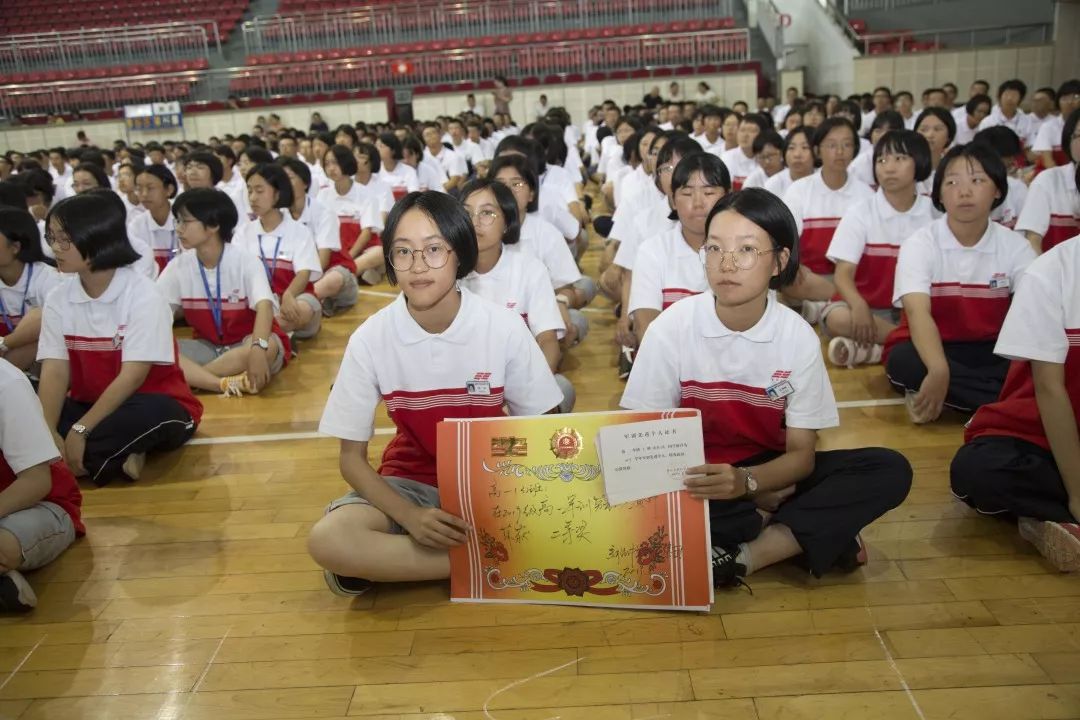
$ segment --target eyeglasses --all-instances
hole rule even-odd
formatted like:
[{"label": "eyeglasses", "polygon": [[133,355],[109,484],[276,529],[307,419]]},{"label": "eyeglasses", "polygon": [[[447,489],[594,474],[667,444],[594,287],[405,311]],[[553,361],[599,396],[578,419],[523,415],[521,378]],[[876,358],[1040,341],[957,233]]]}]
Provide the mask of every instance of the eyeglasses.
[{"label": "eyeglasses", "polygon": [[845,151],[850,151],[854,150],[854,143],[834,143],[830,142],[821,144],[822,149],[830,152]]},{"label": "eyeglasses", "polygon": [[481,227],[488,227],[492,225],[498,216],[498,213],[493,210],[487,209],[478,211],[477,213],[470,213],[470,216],[473,221],[474,225]]},{"label": "eyeglasses", "polygon": [[395,247],[390,250],[390,265],[398,272],[404,272],[412,269],[417,255],[421,256],[426,267],[433,270],[442,268],[447,264],[449,256],[454,250],[444,245],[434,244],[419,250],[414,250],[407,247]]},{"label": "eyeglasses", "polygon": [[674,166],[670,164],[666,164],[657,168],[657,172],[664,175],[671,174],[674,170]]},{"label": "eyeglasses", "polygon": [[46,231],[45,236],[45,242],[56,251],[66,251],[71,247],[72,243],[70,236],[66,235],[58,235],[50,231]]},{"label": "eyeglasses", "polygon": [[513,179],[515,180],[499,181],[498,182],[509,187],[513,190],[519,190],[527,186],[527,182],[522,179]]},{"label": "eyeglasses", "polygon": [[750,270],[756,265],[760,256],[777,252],[776,248],[768,250],[759,250],[752,247],[746,246],[730,251],[725,250],[718,245],[712,244],[706,244],[701,248],[700,253],[701,260],[707,267],[718,268],[723,267],[725,257],[730,256],[735,267],[741,270]]},{"label": "eyeglasses", "polygon": [[757,161],[760,163],[771,163],[780,162],[782,159],[782,155],[778,152],[774,152],[770,153],[761,153],[756,156]]}]

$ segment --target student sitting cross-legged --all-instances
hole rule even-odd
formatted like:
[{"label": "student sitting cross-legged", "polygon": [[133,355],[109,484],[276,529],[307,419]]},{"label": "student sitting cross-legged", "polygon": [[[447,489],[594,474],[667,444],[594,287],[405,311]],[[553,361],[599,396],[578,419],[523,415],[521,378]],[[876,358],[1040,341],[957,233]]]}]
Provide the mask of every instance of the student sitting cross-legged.
[{"label": "student sitting cross-legged", "polygon": [[[473,224],[464,208],[448,194],[431,191],[409,193],[393,207],[382,239],[389,281],[400,284],[402,293],[388,306],[367,319],[350,338],[320,424],[321,432],[341,439],[340,470],[352,491],[329,505],[326,515],[311,529],[308,546],[313,558],[325,569],[328,584],[336,594],[359,595],[376,582],[440,579],[449,576],[448,548],[463,542],[468,528],[461,519],[440,510],[436,478],[436,425],[444,419],[503,416],[505,405],[513,416],[547,413],[564,399],[539,347],[519,315],[458,287],[458,282],[474,270],[479,250]],[[375,410],[382,401],[397,429],[376,469],[368,459],[368,443],[373,435]]]},{"label": "student sitting cross-legged", "polygon": [[694,496],[708,500],[712,535],[714,584],[720,587],[738,586],[749,573],[800,554],[815,577],[835,568],[849,570],[866,561],[858,536],[861,529],[905,500],[913,473],[904,456],[885,448],[817,451],[817,431],[839,425],[838,413],[816,333],[800,316],[775,300],[769,290],[790,282],[798,270],[798,232],[793,216],[781,200],[764,189],[752,188],[724,197],[709,214],[701,254],[709,290],[674,303],[653,321],[642,343],[620,404],[627,409],[698,408],[702,415],[706,465],[687,469],[686,490]]},{"label": "student sitting cross-legged", "polygon": [[54,252],[59,271],[68,274],[48,296],[42,316],[37,358],[42,364],[39,394],[48,426],[53,430],[55,443],[72,471],[102,485],[116,478],[137,480],[148,452],[178,449],[193,435],[202,414],[202,405],[192,394],[179,367],[170,308],[151,280],[132,269],[138,255],[128,243],[124,224],[126,211],[118,195],[89,193],[65,199],[51,208],[46,220],[47,239]]},{"label": "student sitting cross-legged", "polygon": [[259,392],[288,361],[290,344],[274,319],[276,303],[259,257],[233,247],[230,242],[238,218],[231,198],[221,190],[200,188],[182,193],[173,205],[179,239],[184,251],[168,265],[157,281],[158,289],[175,312],[180,312],[193,331],[194,338],[179,340],[180,365],[190,387],[206,391],[219,391],[229,395]]}]

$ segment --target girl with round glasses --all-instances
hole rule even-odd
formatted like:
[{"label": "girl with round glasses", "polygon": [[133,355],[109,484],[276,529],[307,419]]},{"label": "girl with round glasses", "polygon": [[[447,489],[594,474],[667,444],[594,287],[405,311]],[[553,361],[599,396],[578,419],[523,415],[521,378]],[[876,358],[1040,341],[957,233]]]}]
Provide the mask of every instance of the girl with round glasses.
[{"label": "girl with round glasses", "polygon": [[685,491],[708,502],[712,532],[714,585],[733,587],[757,570],[800,554],[813,575],[820,576],[831,569],[852,570],[867,560],[857,534],[861,529],[903,501],[910,487],[912,472],[903,455],[880,447],[826,452],[816,450],[818,431],[839,425],[838,413],[816,333],[794,312],[779,303],[769,291],[791,282],[798,269],[798,236],[793,217],[779,197],[753,187],[725,197],[709,213],[702,253],[708,291],[674,304],[654,321],[641,345],[620,404],[627,409],[697,408],[702,416],[706,464],[686,471]]},{"label": "girl with round glasses", "polygon": [[[330,590],[343,595],[361,595],[375,582],[415,581],[447,578],[449,574],[448,549],[463,542],[468,528],[461,519],[440,510],[436,473],[436,425],[445,418],[498,417],[506,410],[513,415],[537,415],[556,408],[564,398],[540,349],[519,315],[458,286],[476,268],[478,248],[474,223],[460,203],[447,194],[431,191],[406,195],[391,211],[382,239],[389,281],[402,287],[397,300],[368,318],[351,336],[320,423],[320,431],[342,440],[340,466],[351,492],[332,503],[309,535],[309,552],[324,569]],[[377,468],[368,461],[367,446],[374,432],[374,414],[379,403],[383,402],[396,429]]]}]

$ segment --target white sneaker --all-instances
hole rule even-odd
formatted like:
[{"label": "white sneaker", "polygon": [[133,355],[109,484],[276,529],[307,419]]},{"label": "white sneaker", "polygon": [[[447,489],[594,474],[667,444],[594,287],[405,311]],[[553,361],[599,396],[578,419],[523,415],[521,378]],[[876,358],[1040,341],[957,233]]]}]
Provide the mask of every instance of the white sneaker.
[{"label": "white sneaker", "polygon": [[808,323],[815,326],[820,321],[822,313],[830,301],[823,301],[803,300],[801,307],[801,314]]},{"label": "white sneaker", "polygon": [[883,345],[875,344],[868,346],[860,346],[852,339],[841,337],[835,337],[830,342],[827,349],[827,356],[834,366],[851,368],[861,364],[873,364],[880,363],[883,350]]},{"label": "white sneaker", "polygon": [[0,611],[13,612],[28,612],[37,606],[37,597],[33,590],[22,574],[17,571],[12,570],[0,576]]},{"label": "white sneaker", "polygon": [[1037,520],[1032,518],[1023,517],[1018,520],[1018,528],[1021,536],[1030,543],[1060,572],[1073,572],[1080,571],[1080,525],[1073,523],[1063,523]]},{"label": "white sneaker", "polygon": [[123,464],[121,469],[123,473],[129,480],[134,481],[139,479],[146,462],[146,453],[132,453],[127,458]]}]

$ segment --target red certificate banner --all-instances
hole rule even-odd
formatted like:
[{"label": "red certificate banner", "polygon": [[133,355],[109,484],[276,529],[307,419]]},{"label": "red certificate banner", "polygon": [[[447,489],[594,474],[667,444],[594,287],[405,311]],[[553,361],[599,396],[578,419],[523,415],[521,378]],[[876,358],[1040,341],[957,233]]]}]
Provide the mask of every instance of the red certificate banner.
[{"label": "red certificate banner", "polygon": [[610,507],[606,500],[595,440],[600,427],[650,420],[695,416],[694,409],[660,412],[613,412],[445,421],[438,427],[438,482],[443,509],[464,519],[472,529],[467,544],[451,550],[451,598],[456,601],[546,603],[651,609],[707,610],[712,600],[707,504],[680,491]]}]

